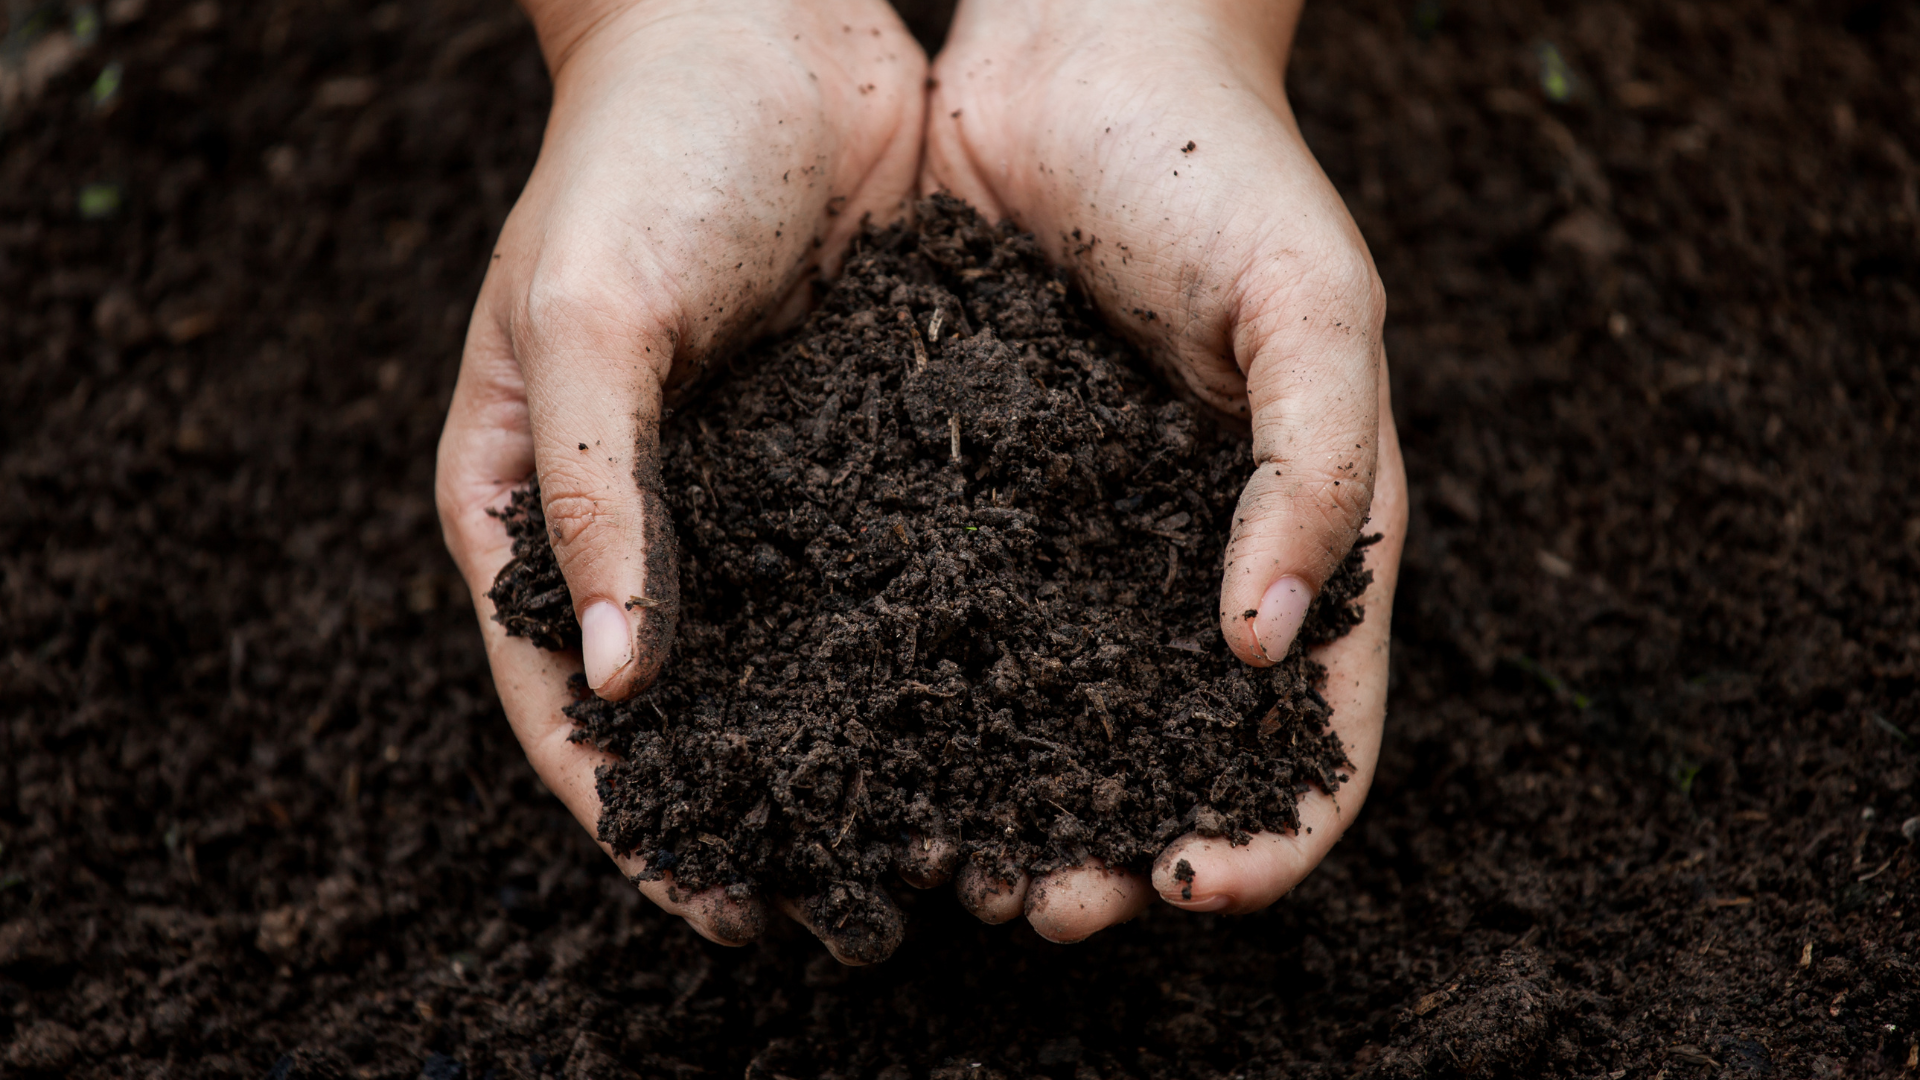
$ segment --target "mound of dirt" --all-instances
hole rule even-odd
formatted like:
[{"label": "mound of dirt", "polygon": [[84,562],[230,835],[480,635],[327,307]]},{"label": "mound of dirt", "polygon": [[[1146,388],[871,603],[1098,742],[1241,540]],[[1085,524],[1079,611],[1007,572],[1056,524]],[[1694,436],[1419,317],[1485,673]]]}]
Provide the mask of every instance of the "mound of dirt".
[{"label": "mound of dirt", "polygon": [[[1304,650],[1342,635],[1362,618],[1364,542],[1323,589],[1289,655],[1264,671],[1241,664],[1220,639],[1215,598],[1225,539],[1250,460],[1249,447],[1148,379],[1139,355],[1098,329],[1098,317],[1026,234],[988,224],[960,201],[939,195],[919,205],[914,224],[867,231],[816,313],[795,333],[758,349],[662,432],[661,484],[682,542],[680,640],[657,685],[621,705],[585,694],[569,710],[583,737],[623,759],[602,769],[600,838],[690,888],[764,889],[809,899],[810,914],[830,925],[867,924],[866,951],[883,956],[899,942],[898,920],[882,886],[904,850],[937,838],[1002,876],[1100,860],[1140,866],[1186,830],[1243,841],[1253,831],[1298,829],[1297,798],[1310,784],[1334,791],[1346,761],[1319,689],[1327,674]],[[579,642],[534,488],[526,490],[504,515],[516,552],[492,589],[499,621],[548,649]]]}]

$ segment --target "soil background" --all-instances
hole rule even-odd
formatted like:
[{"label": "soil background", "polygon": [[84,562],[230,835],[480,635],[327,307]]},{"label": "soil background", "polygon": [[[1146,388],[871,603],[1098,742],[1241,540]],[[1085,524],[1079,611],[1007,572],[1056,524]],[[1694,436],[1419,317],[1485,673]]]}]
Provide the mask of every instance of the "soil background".
[{"label": "soil background", "polygon": [[110,4],[89,42],[58,5],[10,5],[0,91],[0,1004],[7,1075],[367,1077],[1161,1077],[1531,1075],[1630,1078],[1913,1075],[1916,1050],[1920,697],[1920,375],[1920,15],[1911,4],[1379,2],[1310,6],[1288,82],[1306,135],[1358,217],[1388,284],[1395,401],[1414,488],[1387,741],[1372,798],[1350,836],[1305,886],[1264,915],[1230,920],[1161,911],[1073,948],[970,922],[943,893],[908,894],[910,938],[887,965],[847,971],[797,933],[739,951],[712,947],[642,903],[531,776],[492,698],[471,609],[440,546],[430,489],[434,445],[486,251],[536,153],[547,87],[525,20],[493,1]]}]

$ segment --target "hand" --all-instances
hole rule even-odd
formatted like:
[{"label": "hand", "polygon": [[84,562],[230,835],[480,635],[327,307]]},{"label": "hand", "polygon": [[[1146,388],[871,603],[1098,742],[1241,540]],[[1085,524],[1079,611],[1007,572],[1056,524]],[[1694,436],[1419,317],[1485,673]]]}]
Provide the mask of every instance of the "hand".
[{"label": "hand", "polygon": [[1253,462],[1229,542],[1220,602],[1222,633],[1242,661],[1264,667],[1286,655],[1313,597],[1365,527],[1386,535],[1367,555],[1374,576],[1360,628],[1316,653],[1331,673],[1325,695],[1354,768],[1335,796],[1314,788],[1301,798],[1299,834],[1257,834],[1246,847],[1188,834],[1164,850],[1147,878],[1090,866],[961,894],[982,918],[997,922],[1023,912],[1044,937],[1071,942],[1138,913],[1155,895],[1187,910],[1238,913],[1265,908],[1317,866],[1357,813],[1372,779],[1384,717],[1390,614],[1406,519],[1404,471],[1390,413],[1382,340],[1384,294],[1363,239],[1298,133],[1282,80],[1300,3],[1247,0],[964,0],[936,65],[921,191],[948,189],[994,219],[1010,218],[1042,239],[1076,274],[1109,319],[1133,336],[1180,387],[1219,412],[1251,423]]},{"label": "hand", "polygon": [[[913,189],[923,130],[925,57],[882,0],[525,0],[554,81],[552,112],[538,161],[500,236],[474,312],[438,459],[437,498],[446,540],[474,596],[500,700],[537,774],[591,833],[601,812],[594,771],[606,755],[569,739],[567,677],[580,670],[601,697],[622,700],[652,682],[671,642],[677,615],[677,569],[672,527],[659,491],[657,426],[665,398],[731,344],[800,314],[808,278],[836,261],[866,214],[881,222],[903,212]],[[488,514],[537,473],[552,540],[582,628],[581,655],[544,652],[495,623],[487,591],[511,554],[502,523]],[[714,941],[739,944],[758,935],[768,916],[760,899],[729,901],[718,891],[688,897],[668,880],[641,882],[640,891]],[[638,859],[615,859],[630,878],[645,868]]]}]

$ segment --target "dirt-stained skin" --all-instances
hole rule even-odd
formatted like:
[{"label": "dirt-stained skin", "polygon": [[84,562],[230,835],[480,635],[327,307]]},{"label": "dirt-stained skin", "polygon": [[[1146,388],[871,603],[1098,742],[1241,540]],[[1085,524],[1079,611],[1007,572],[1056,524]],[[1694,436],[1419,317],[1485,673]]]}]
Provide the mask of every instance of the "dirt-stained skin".
[{"label": "dirt-stained skin", "polygon": [[671,653],[680,617],[680,587],[679,542],[661,486],[660,445],[657,424],[639,424],[633,478],[639,493],[640,531],[637,540],[643,559],[643,594],[630,597],[623,605],[633,616],[635,655],[651,666],[637,677],[640,685],[650,684]]}]

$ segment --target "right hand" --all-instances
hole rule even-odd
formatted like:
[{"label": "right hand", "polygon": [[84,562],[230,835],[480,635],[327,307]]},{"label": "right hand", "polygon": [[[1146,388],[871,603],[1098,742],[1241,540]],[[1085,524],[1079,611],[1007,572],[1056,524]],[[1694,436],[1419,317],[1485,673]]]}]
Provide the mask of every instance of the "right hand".
[{"label": "right hand", "polygon": [[1315,595],[1364,529],[1384,536],[1369,552],[1365,620],[1353,633],[1312,653],[1328,670],[1325,694],[1351,765],[1337,795],[1312,787],[1300,797],[1300,830],[1257,833],[1243,846],[1190,832],[1163,849],[1150,875],[1091,865],[1003,883],[998,892],[962,892],[976,913],[993,922],[1023,914],[1049,939],[1071,942],[1131,917],[1156,897],[1186,910],[1237,913],[1265,908],[1311,873],[1354,819],[1370,785],[1383,730],[1392,599],[1406,522],[1405,476],[1388,399],[1381,285],[1362,236],[1298,130],[1283,79],[1301,0],[963,0],[935,70],[922,188],[950,190],[983,212],[1037,234],[1113,322],[1197,400],[1247,422],[1253,455],[1225,554],[1219,609],[1222,638],[1242,662],[1264,668],[1287,654]]},{"label": "right hand", "polygon": [[[673,531],[658,489],[658,424],[665,399],[728,347],[800,316],[814,274],[831,271],[865,216],[884,221],[904,213],[915,186],[924,117],[926,56],[883,0],[525,0],[553,78],[553,104],[539,159],[500,236],[476,306],[438,456],[437,502],[448,545],[472,593],[502,705],[536,773],[591,833],[601,813],[594,772],[608,755],[569,739],[567,678],[580,670],[603,699],[623,700],[653,681],[671,643],[678,604]],[[583,631],[582,654],[545,652],[494,622],[487,592],[512,553],[502,523],[488,514],[537,474],[551,538]],[[669,880],[641,881],[641,892],[712,940],[736,945],[756,937],[769,918],[761,900],[730,901],[717,891],[688,896]],[[630,878],[645,869],[642,859],[615,857]]]}]

